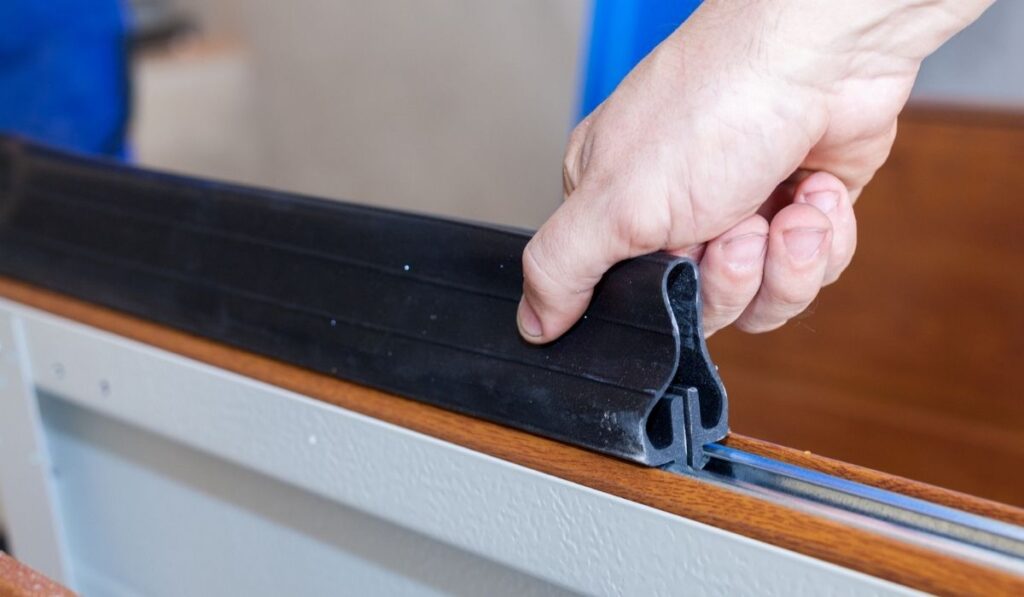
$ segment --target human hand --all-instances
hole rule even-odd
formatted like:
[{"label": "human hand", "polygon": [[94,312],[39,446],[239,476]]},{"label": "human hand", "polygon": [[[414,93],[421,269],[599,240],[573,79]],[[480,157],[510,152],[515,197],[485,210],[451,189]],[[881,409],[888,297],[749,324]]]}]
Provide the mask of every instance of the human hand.
[{"label": "human hand", "polygon": [[518,313],[519,330],[530,343],[555,340],[580,318],[601,276],[618,261],[661,250],[691,256],[700,261],[705,331],[708,335],[734,322],[741,329],[755,333],[777,328],[807,307],[822,286],[835,281],[852,258],[857,241],[853,202],[888,155],[896,130],[896,118],[907,99],[921,60],[981,13],[991,0],[940,0],[918,3],[871,0],[862,3],[764,0],[742,3],[708,0],[682,27],[655,49],[571,135],[564,162],[565,201],[528,244],[523,256],[524,294]]}]

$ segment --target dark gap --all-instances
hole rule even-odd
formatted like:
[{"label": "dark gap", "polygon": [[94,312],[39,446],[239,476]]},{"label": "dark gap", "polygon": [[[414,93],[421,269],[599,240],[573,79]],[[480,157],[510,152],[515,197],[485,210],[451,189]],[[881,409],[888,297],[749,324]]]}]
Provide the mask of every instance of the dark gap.
[{"label": "dark gap", "polygon": [[655,405],[648,416],[646,423],[646,433],[649,440],[653,447],[657,449],[664,449],[669,447],[673,441],[673,431],[671,407],[673,398],[661,398]]}]

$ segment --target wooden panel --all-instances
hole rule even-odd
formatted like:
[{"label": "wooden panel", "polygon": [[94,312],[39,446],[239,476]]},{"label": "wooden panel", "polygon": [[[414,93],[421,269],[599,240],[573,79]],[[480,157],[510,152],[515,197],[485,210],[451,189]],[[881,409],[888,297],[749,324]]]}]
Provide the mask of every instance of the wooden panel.
[{"label": "wooden panel", "polygon": [[1019,384],[1024,362],[1024,166],[1024,116],[917,107],[904,115],[892,156],[857,204],[860,244],[853,265],[838,283],[825,290],[807,315],[776,332],[753,337],[731,329],[712,338],[710,348],[730,393],[732,430],[758,438],[1015,505],[1024,505],[1024,398]]},{"label": "wooden panel", "polygon": [[0,597],[61,597],[74,595],[74,593],[39,573],[25,566],[4,552],[0,552]]},{"label": "wooden panel", "polygon": [[[0,296],[265,382],[611,494],[875,576],[937,594],[1024,594],[1024,578],[974,561],[963,560],[925,546],[911,544],[861,528],[854,527],[683,476],[622,461],[504,427],[345,382],[141,320],[11,280],[0,278]],[[899,485],[919,495],[926,492],[955,507],[1021,521],[1024,514],[1018,510],[903,480],[895,480],[852,467],[836,471],[879,484]],[[760,451],[772,448],[754,441]],[[778,449],[778,456],[791,454],[786,449]]]}]

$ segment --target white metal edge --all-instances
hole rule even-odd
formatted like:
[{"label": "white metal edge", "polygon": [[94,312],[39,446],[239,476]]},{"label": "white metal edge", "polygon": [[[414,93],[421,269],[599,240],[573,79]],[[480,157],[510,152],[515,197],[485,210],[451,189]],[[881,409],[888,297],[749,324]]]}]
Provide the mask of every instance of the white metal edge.
[{"label": "white metal edge", "polygon": [[0,308],[18,315],[25,323],[35,385],[64,399],[169,438],[525,572],[578,591],[597,594],[751,593],[787,595],[816,594],[825,589],[834,594],[908,594],[907,588],[613,496],[164,351],[2,299]]},{"label": "white metal edge", "polygon": [[32,382],[21,322],[13,312],[0,310],[0,491],[4,504],[4,525],[12,551],[18,559],[57,581],[71,583],[66,537],[62,525],[51,470],[51,461],[41,423],[37,398]]}]

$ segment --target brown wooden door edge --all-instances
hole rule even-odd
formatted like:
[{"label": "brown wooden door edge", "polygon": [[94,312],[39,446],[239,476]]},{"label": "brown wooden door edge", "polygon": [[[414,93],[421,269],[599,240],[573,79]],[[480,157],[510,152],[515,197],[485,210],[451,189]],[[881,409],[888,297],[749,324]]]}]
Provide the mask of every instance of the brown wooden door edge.
[{"label": "brown wooden door edge", "polygon": [[[25,284],[0,277],[0,295],[7,299],[357,412],[614,495],[910,587],[939,594],[1024,594],[1024,578],[978,562],[957,558],[943,552],[683,476],[622,461],[504,427],[325,376]],[[1024,512],[1015,508],[747,438],[731,436],[730,445],[839,476],[1017,524],[1024,522]]]}]

